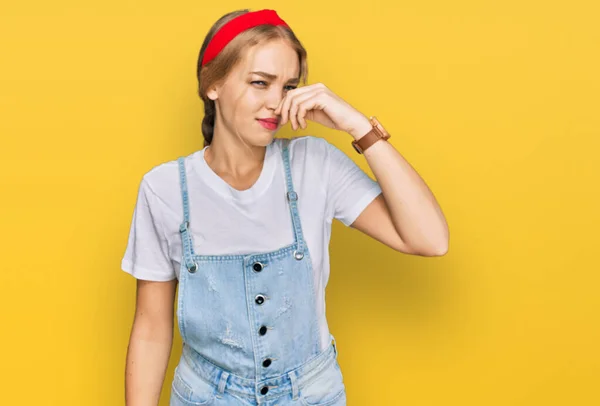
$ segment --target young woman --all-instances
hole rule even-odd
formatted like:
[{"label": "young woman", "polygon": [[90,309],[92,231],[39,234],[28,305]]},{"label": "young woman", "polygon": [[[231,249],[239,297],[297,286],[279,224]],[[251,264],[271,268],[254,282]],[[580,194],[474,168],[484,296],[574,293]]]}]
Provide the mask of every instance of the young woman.
[{"label": "young woman", "polygon": [[[429,189],[387,140],[388,135],[376,119],[368,119],[321,84],[297,87],[307,76],[306,51],[287,24],[272,10],[240,10],[221,17],[210,30],[202,46],[198,62],[199,93],[206,107],[202,130],[205,141],[204,149],[152,168],[142,177],[122,269],[137,278],[136,312],[127,355],[126,376],[126,405],[157,405],[171,352],[176,286],[178,327],[184,344],[171,386],[171,405],[346,405],[346,392],[333,335],[329,331],[325,314],[325,289],[329,276],[328,247],[332,220],[336,218],[400,252],[425,256],[444,255],[448,237],[444,218]],[[345,154],[323,138],[308,136],[289,139],[273,138],[279,127],[289,121],[294,129],[305,127],[307,119],[352,135],[356,151],[364,155],[378,179],[374,181]]]}]

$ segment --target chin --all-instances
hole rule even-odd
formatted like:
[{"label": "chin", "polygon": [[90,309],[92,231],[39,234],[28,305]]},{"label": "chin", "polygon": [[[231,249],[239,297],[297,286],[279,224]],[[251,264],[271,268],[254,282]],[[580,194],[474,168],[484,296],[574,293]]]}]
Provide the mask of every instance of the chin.
[{"label": "chin", "polygon": [[268,132],[270,131],[263,131],[260,135],[254,136],[251,141],[251,144],[257,146],[265,147],[271,143],[275,137],[276,133],[276,131]]}]

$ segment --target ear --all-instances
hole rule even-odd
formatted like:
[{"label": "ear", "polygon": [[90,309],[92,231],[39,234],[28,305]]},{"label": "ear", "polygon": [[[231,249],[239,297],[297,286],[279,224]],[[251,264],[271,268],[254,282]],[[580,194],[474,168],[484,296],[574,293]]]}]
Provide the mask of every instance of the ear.
[{"label": "ear", "polygon": [[214,101],[218,99],[219,98],[219,94],[223,85],[223,81],[222,80],[215,83],[214,83],[208,88],[207,93],[207,97],[212,100]]},{"label": "ear", "polygon": [[211,87],[213,88],[208,89],[207,93],[207,97],[212,100],[214,101],[214,100],[218,99],[218,92],[216,87]]}]

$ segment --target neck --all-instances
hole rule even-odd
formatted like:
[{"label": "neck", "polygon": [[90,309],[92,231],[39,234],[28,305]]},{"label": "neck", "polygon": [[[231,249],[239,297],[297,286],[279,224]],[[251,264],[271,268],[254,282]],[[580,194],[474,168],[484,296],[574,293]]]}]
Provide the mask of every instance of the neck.
[{"label": "neck", "polygon": [[248,183],[253,184],[260,174],[263,166],[266,152],[266,146],[255,146],[247,143],[239,137],[227,131],[215,126],[212,142],[206,149],[204,156],[207,165],[218,175],[232,185],[234,184],[243,185]]}]

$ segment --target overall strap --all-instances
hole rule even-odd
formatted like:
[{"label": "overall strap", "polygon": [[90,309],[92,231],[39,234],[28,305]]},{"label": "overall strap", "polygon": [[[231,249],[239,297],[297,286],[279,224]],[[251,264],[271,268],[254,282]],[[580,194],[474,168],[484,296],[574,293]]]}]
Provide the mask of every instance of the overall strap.
[{"label": "overall strap", "polygon": [[197,268],[197,264],[193,261],[192,254],[191,236],[189,234],[189,205],[187,183],[185,170],[184,157],[177,158],[179,170],[180,186],[182,197],[184,215],[183,217],[183,221],[180,225],[179,230],[182,237],[183,253],[186,267],[190,272],[194,272]]},{"label": "overall strap", "polygon": [[295,240],[297,244],[297,248],[294,255],[297,260],[301,260],[304,256],[305,244],[297,206],[298,194],[294,191],[293,186],[290,164],[289,151],[289,144],[291,140],[283,137],[282,142],[283,149],[282,151],[284,167],[285,167],[286,184],[287,190],[286,196],[289,203],[291,216],[294,230]]}]

